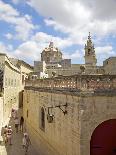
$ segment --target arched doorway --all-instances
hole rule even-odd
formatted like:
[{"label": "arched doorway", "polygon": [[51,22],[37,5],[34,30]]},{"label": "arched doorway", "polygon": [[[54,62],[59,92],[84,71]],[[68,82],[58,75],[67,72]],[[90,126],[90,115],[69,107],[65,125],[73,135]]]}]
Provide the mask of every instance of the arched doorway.
[{"label": "arched doorway", "polygon": [[90,155],[116,155],[116,119],[111,119],[109,120],[108,120],[102,123],[97,127],[96,128],[93,133],[91,137],[90,148]]}]

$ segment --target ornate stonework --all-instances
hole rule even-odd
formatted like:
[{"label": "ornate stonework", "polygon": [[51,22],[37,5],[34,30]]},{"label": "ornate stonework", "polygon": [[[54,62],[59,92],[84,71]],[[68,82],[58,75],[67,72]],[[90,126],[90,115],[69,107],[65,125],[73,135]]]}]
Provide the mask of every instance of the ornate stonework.
[{"label": "ornate stonework", "polygon": [[85,44],[85,66],[88,67],[95,67],[97,62],[97,59],[96,58],[94,44],[92,42],[90,34],[90,33],[89,31],[88,41],[87,39],[87,44]]},{"label": "ornate stonework", "polygon": [[62,59],[62,54],[58,48],[56,46],[55,48],[53,42],[50,42],[49,47],[46,48],[42,51],[41,56],[41,61],[45,61],[47,65],[48,64],[54,62],[60,62]]}]

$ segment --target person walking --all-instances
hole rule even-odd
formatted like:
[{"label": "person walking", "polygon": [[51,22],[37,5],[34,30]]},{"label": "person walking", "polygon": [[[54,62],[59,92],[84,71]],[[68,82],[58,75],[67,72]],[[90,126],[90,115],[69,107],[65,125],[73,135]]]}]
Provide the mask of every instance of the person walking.
[{"label": "person walking", "polygon": [[12,109],[11,112],[11,118],[15,119],[16,118],[18,114],[16,109]]},{"label": "person walking", "polygon": [[14,120],[15,125],[16,133],[18,132],[19,122],[19,120],[17,116]]},{"label": "person walking", "polygon": [[9,126],[7,132],[7,138],[10,146],[11,144],[12,146],[12,130],[11,126]]},{"label": "person walking", "polygon": [[29,146],[30,144],[31,146],[31,143],[28,133],[25,132],[22,140],[23,144],[23,148],[25,149],[25,154],[27,154]]},{"label": "person walking", "polygon": [[8,142],[7,135],[8,128],[7,125],[4,127],[4,133],[3,131],[4,137],[4,142],[7,143]]},{"label": "person walking", "polygon": [[23,131],[24,119],[22,115],[20,119],[20,131],[24,132]]}]

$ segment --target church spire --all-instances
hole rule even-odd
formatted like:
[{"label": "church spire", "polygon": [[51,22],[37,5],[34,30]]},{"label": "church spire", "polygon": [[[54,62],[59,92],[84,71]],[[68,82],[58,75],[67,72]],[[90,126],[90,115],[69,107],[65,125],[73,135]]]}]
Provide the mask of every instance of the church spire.
[{"label": "church spire", "polygon": [[89,40],[91,40],[91,36],[89,31],[88,41]]},{"label": "church spire", "polygon": [[52,49],[54,45],[52,41],[50,41],[49,47],[51,48],[52,46]]},{"label": "church spire", "polygon": [[88,65],[91,66],[96,66],[97,60],[96,58],[94,44],[92,43],[90,31],[89,34],[87,41],[87,44],[85,44],[85,65],[88,66]]}]

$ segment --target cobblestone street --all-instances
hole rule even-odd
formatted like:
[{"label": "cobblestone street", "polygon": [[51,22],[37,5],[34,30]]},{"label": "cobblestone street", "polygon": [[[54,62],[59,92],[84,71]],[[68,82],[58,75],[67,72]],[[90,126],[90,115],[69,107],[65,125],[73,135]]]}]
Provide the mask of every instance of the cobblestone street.
[{"label": "cobblestone street", "polygon": [[[23,134],[20,130],[17,134],[14,127],[14,123],[13,120],[8,124],[12,126],[13,132],[12,145],[6,144],[2,141],[1,140],[0,147],[0,155],[25,155],[25,151],[22,146],[22,140]],[[32,143],[29,147],[29,149],[27,155],[40,155],[38,154],[37,154],[33,147],[33,145]]]}]

